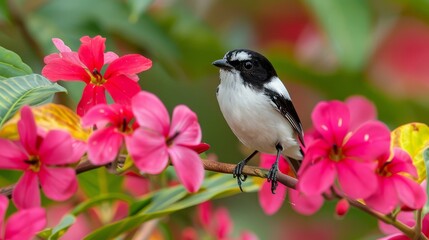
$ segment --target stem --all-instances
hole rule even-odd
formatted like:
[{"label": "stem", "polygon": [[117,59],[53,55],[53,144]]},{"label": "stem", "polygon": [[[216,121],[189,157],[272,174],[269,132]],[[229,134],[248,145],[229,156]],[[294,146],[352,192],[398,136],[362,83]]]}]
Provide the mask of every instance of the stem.
[{"label": "stem", "polygon": [[416,240],[420,239],[418,238],[419,235],[422,231],[422,209],[418,209],[416,212],[417,216],[416,217],[416,225],[414,227],[414,232],[415,234],[413,239]]}]

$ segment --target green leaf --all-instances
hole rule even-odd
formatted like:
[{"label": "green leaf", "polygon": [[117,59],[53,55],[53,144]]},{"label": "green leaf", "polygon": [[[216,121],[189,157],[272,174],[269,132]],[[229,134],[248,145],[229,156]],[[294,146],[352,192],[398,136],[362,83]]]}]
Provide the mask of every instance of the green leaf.
[{"label": "green leaf", "polygon": [[332,45],[343,67],[348,70],[357,71],[361,69],[369,55],[371,40],[371,19],[370,8],[367,0],[326,0],[322,1],[318,0],[306,0],[305,2],[313,12],[322,27],[327,34]]},{"label": "green leaf", "polygon": [[[121,220],[102,227],[89,234],[85,239],[105,239],[112,238],[139,226],[143,223],[149,220],[167,215],[173,212],[181,210],[190,207],[217,197],[234,194],[241,193],[237,185],[236,179],[232,179],[231,175],[223,174],[214,174],[212,177],[206,178],[202,187],[197,193],[189,193],[181,186],[161,190],[143,198],[135,203],[131,207],[131,216]],[[244,185],[246,192],[256,191],[261,186],[252,178],[248,178]]]},{"label": "green leaf", "polygon": [[50,240],[53,239],[58,239],[63,235],[64,235],[69,228],[74,224],[76,220],[76,216],[69,214],[68,214],[64,216],[58,225],[53,228],[51,234],[48,239]]},{"label": "green leaf", "polygon": [[51,82],[47,79],[40,75],[34,74],[29,75],[10,78],[0,81],[0,127],[10,118],[24,105],[36,105],[44,102],[48,100],[57,92],[66,92],[66,89],[59,85]]},{"label": "green leaf", "polygon": [[31,74],[32,72],[31,68],[29,66],[22,62],[21,58],[15,53],[0,46],[0,79],[10,78],[13,77]]},{"label": "green leaf", "polygon": [[393,147],[399,147],[408,152],[412,158],[413,164],[416,168],[418,173],[418,181],[419,183],[426,179],[427,174],[426,167],[426,163],[423,152],[425,151],[429,144],[429,128],[426,124],[420,123],[410,123],[401,126],[397,128],[391,132],[392,143]]},{"label": "green leaf", "polygon": [[[429,172],[429,147],[425,149],[423,153],[424,163],[425,161],[426,172]],[[429,211],[429,200],[426,200],[426,203],[423,209],[423,216],[425,216]],[[426,184],[426,193],[428,197],[429,195],[429,184],[428,184]],[[427,174],[426,178],[426,182],[428,183],[429,181],[429,175]]]}]

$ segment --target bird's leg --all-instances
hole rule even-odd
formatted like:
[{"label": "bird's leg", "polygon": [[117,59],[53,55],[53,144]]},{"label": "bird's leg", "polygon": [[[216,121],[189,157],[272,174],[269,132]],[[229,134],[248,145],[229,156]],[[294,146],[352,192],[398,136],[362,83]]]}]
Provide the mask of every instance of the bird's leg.
[{"label": "bird's leg", "polygon": [[258,152],[259,151],[255,151],[243,160],[239,162],[236,166],[234,170],[233,175],[234,178],[237,177],[237,182],[241,191],[243,192],[242,187],[242,182],[243,182],[247,179],[247,175],[243,174],[242,173],[244,167]]},{"label": "bird's leg", "polygon": [[283,152],[283,147],[279,144],[277,144],[276,147],[277,153],[275,163],[274,163],[269,171],[267,179],[268,182],[271,182],[271,190],[274,195],[275,193],[275,191],[278,185],[277,179],[278,167],[280,157],[282,150]]}]

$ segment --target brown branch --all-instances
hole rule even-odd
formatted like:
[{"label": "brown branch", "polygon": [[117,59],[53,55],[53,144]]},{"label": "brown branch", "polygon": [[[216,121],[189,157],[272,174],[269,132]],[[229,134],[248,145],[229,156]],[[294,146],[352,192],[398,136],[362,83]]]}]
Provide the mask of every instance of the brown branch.
[{"label": "brown branch", "polygon": [[[224,163],[211,160],[207,160],[203,159],[203,164],[205,169],[214,172],[232,174],[236,165],[233,164]],[[266,169],[250,166],[245,166],[242,173],[251,176],[256,176],[262,178],[266,178],[268,173],[268,169]],[[93,165],[88,161],[86,156],[84,156],[81,161],[76,168],[76,174],[78,174],[92,170],[101,167],[106,165],[96,166],[98,165]],[[297,181],[298,180],[287,175],[283,174],[279,172],[277,176],[278,181],[284,185],[291,188],[295,188]],[[15,186],[15,184],[1,188],[0,189],[0,194],[11,198],[12,192]]]}]

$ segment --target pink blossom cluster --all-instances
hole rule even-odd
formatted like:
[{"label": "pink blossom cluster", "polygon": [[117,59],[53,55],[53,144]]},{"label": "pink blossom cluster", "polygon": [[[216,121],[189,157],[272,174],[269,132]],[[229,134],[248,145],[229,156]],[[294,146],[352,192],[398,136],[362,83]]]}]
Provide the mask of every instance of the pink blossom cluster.
[{"label": "pink blossom cluster", "polygon": [[[387,126],[376,119],[376,110],[372,103],[362,97],[351,97],[344,102],[336,101],[330,101],[320,102],[313,111],[312,116],[314,129],[306,133],[306,143],[305,156],[298,174],[297,192],[291,191],[290,198],[295,210],[304,214],[311,214],[317,211],[323,204],[324,196],[339,195],[352,200],[362,200],[369,208],[384,214],[390,213],[394,210],[403,207],[410,209],[422,209],[427,199],[425,192],[416,181],[417,177],[417,171],[408,153],[399,148],[391,148],[390,132]],[[260,192],[260,202],[266,214],[274,214],[280,207],[285,195],[286,190],[284,187],[279,189],[279,194],[275,195],[264,194],[266,186],[264,185]],[[342,215],[347,211],[348,205],[344,198],[338,203],[337,214]],[[273,161],[273,157],[262,155],[262,167]],[[286,174],[289,172],[287,164],[286,166],[280,166],[280,171]]]},{"label": "pink blossom cluster", "polygon": [[[202,203],[197,206],[197,214],[198,218],[195,227],[188,227],[183,230],[181,236],[181,240],[190,240],[205,239],[230,240],[234,239],[243,240],[255,240],[259,239],[255,234],[249,231],[242,231],[238,238],[231,237],[234,225],[227,208],[221,207],[214,209],[211,202],[207,201]],[[198,234],[198,228],[202,228],[204,235],[202,236]]]}]

